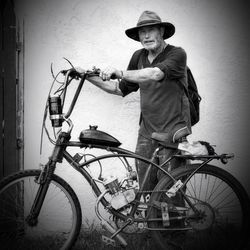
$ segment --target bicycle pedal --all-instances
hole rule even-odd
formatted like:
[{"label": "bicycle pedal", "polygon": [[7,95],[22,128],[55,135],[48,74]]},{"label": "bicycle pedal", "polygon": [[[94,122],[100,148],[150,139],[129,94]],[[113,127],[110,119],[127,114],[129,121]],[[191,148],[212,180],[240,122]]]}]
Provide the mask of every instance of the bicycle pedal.
[{"label": "bicycle pedal", "polygon": [[112,239],[106,236],[102,235],[102,242],[106,244],[106,245],[110,245],[114,247],[116,247],[116,243],[115,240]]}]

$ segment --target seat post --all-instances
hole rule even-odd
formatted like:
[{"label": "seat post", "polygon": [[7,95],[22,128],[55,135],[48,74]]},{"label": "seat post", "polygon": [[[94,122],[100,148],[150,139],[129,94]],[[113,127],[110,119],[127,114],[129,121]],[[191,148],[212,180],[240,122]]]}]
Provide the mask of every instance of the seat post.
[{"label": "seat post", "polygon": [[[144,188],[146,184],[146,182],[147,182],[152,168],[152,164],[150,164],[147,168],[143,179],[141,185],[141,190],[144,190]],[[156,163],[158,163],[154,161],[156,161],[156,158],[158,162],[158,152],[159,152],[161,147],[157,147],[154,152],[151,159],[152,162]]]}]

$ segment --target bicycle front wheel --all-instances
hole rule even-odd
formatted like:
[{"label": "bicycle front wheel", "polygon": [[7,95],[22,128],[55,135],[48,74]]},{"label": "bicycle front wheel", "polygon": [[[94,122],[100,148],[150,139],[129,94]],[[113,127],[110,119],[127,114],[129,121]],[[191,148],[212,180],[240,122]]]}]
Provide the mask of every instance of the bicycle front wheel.
[{"label": "bicycle front wheel", "polygon": [[71,187],[57,175],[52,175],[52,179],[36,223],[28,223],[27,220],[39,187],[36,181],[40,174],[41,170],[23,170],[4,179],[0,183],[0,243],[1,249],[70,249],[76,240],[80,230],[81,222],[81,211],[78,199]]},{"label": "bicycle front wheel", "polygon": [[[172,200],[173,205],[177,207],[183,207],[185,212],[180,213],[176,212],[169,213],[170,220],[169,231],[153,231],[153,235],[161,249],[169,249],[177,247],[187,250],[237,250],[244,249],[248,241],[249,225],[249,199],[247,193],[239,182],[230,174],[224,170],[211,165],[206,165],[192,175],[193,172],[200,164],[193,164],[173,172],[173,176],[178,180],[184,181],[188,176],[193,175],[182,189],[189,202],[183,198],[179,191]],[[167,177],[160,181],[155,189],[156,192],[152,194],[151,201],[165,202],[167,199],[165,191],[160,190],[169,190],[173,185],[173,181]],[[155,218],[161,216],[161,210],[153,208],[150,214],[150,218]],[[150,228],[163,228],[163,222],[154,222],[150,223]],[[176,218],[181,215],[183,219],[171,220],[171,216]],[[171,228],[176,229],[171,232]]]}]

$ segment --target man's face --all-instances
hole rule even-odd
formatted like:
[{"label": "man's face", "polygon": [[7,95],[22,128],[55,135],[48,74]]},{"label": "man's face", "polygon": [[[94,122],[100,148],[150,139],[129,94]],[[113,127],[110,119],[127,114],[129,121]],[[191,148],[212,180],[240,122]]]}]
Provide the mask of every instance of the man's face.
[{"label": "man's face", "polygon": [[139,29],[139,38],[142,45],[146,50],[157,50],[161,45],[164,40],[163,41],[162,35],[163,37],[164,28],[161,28],[157,26],[147,26]]}]

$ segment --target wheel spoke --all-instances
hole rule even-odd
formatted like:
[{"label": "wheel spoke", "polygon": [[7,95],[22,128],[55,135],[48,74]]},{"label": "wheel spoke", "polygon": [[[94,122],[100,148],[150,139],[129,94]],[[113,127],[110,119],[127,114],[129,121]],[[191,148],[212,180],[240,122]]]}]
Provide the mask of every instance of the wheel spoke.
[{"label": "wheel spoke", "polygon": [[26,219],[29,214],[35,198],[39,185],[35,182],[35,178],[40,175],[40,171],[28,171],[20,172],[19,176],[13,176],[4,186],[0,184],[0,198],[1,202],[0,211],[0,245],[5,247],[2,249],[34,249],[34,244],[42,244],[42,248],[51,249],[57,249],[66,248],[73,244],[80,230],[81,218],[80,205],[75,195],[68,185],[63,180],[56,176],[52,179],[40,212],[38,219],[38,223],[31,227],[26,221]]},{"label": "wheel spoke", "polygon": [[[186,185],[183,189],[186,197],[192,206],[186,202],[185,207],[189,208],[186,214],[187,219],[184,223],[182,220],[170,221],[169,228],[173,227],[178,228],[192,227],[193,229],[186,232],[178,231],[170,233],[154,231],[153,235],[160,248],[164,249],[170,241],[175,242],[181,247],[186,250],[204,250],[225,249],[229,250],[238,249],[246,242],[247,238],[246,234],[248,225],[247,210],[248,201],[245,194],[243,194],[239,183],[228,173],[221,169],[209,165],[200,169],[191,177]],[[173,185],[172,180],[166,177],[157,186],[151,198],[153,200],[160,201],[164,200],[163,196],[156,191],[167,189]],[[184,179],[190,175],[197,165],[191,165],[174,177],[177,179]],[[148,218],[161,218],[161,214],[159,210],[153,208]],[[158,222],[150,222],[150,227],[157,227],[162,226],[162,221]],[[175,213],[169,213],[170,219],[179,215]],[[181,232],[184,234],[182,239],[180,240],[179,236]],[[198,214],[193,211],[193,208],[200,213]]]}]

